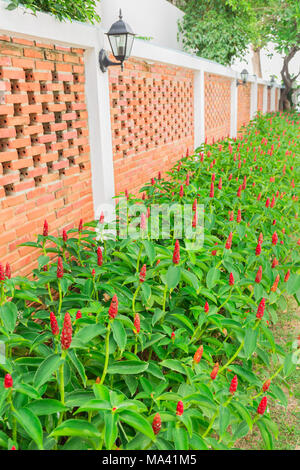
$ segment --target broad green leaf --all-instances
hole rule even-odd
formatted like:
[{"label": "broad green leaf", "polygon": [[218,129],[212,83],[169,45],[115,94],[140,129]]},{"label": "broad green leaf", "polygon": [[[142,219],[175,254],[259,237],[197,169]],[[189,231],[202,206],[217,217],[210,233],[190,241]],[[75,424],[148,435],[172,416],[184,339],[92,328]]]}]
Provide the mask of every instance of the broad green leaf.
[{"label": "broad green leaf", "polygon": [[118,416],[121,421],[124,422],[138,431],[144,434],[153,440],[155,439],[154,433],[153,432],[152,427],[148,421],[143,417],[139,414],[133,411],[129,410],[126,410],[119,413]]},{"label": "broad green leaf", "polygon": [[43,433],[41,424],[39,420],[32,411],[26,408],[22,408],[18,410],[15,410],[13,414],[21,427],[25,430],[29,437],[34,440],[40,450],[43,450]]},{"label": "broad green leaf", "polygon": [[83,438],[87,438],[100,437],[101,434],[95,426],[87,421],[82,419],[70,419],[65,421],[60,424],[52,431],[51,436],[78,436]]},{"label": "broad green leaf", "polygon": [[119,361],[115,362],[108,367],[108,374],[138,374],[143,372],[147,370],[148,366],[148,363],[140,361],[137,361],[132,360],[128,361]]},{"label": "broad green leaf", "polygon": [[61,362],[61,358],[59,355],[53,354],[45,359],[40,365],[37,370],[34,377],[34,386],[37,388],[41,387],[44,383],[48,381],[54,372],[57,371]]}]

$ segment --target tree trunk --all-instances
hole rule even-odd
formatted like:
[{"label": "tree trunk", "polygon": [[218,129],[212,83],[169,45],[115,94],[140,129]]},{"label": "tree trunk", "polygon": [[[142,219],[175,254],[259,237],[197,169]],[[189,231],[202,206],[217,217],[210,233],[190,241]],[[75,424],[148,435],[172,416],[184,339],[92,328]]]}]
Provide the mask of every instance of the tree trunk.
[{"label": "tree trunk", "polygon": [[290,100],[288,100],[288,96],[290,92],[293,88],[293,82],[298,78],[299,74],[292,78],[289,71],[289,64],[295,55],[300,49],[299,47],[293,46],[283,60],[283,66],[281,71],[281,75],[284,85],[284,89],[281,90],[280,100],[279,105],[279,110],[287,110],[291,108]]},{"label": "tree trunk", "polygon": [[258,78],[262,78],[262,73],[261,62],[260,53],[261,49],[260,47],[254,48],[252,45],[252,53],[253,51],[252,58],[253,72]]}]

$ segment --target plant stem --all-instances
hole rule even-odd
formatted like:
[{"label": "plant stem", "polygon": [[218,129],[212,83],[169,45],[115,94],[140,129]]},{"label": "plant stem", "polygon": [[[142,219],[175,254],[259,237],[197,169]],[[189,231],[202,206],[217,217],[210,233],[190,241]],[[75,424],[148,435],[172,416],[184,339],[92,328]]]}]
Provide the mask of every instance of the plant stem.
[{"label": "plant stem", "polygon": [[139,265],[142,252],[143,248],[143,245],[141,244],[138,255],[137,261],[136,272],[139,272]]},{"label": "plant stem", "polygon": [[243,340],[240,345],[239,347],[233,356],[229,359],[227,363],[219,369],[219,373],[221,372],[229,366],[227,365],[230,365],[238,355],[242,348],[243,348],[245,340]]},{"label": "plant stem", "polygon": [[105,342],[105,360],[104,367],[102,375],[100,382],[100,384],[103,384],[107,373],[108,364],[109,360],[109,340],[111,329],[111,324],[109,321],[107,328],[107,332]]},{"label": "plant stem", "polygon": [[133,314],[135,313],[135,303],[137,295],[141,287],[141,284],[139,284],[134,294],[132,302],[132,306]]},{"label": "plant stem", "polygon": [[58,279],[58,283],[59,295],[59,300],[58,315],[59,316],[61,311],[62,303],[62,291],[60,281],[60,279]]}]

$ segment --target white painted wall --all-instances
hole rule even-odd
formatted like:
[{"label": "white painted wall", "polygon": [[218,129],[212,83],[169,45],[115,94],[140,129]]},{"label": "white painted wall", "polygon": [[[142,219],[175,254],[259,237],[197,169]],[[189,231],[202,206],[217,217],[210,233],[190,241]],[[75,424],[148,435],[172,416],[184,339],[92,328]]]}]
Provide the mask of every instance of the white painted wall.
[{"label": "white painted wall", "polygon": [[124,21],[128,23],[136,34],[140,36],[152,37],[151,43],[174,49],[182,49],[177,40],[177,21],[183,17],[183,12],[165,0],[101,0],[97,9],[101,17],[101,27],[107,32],[111,25],[118,19],[119,9],[122,8],[123,17]]}]

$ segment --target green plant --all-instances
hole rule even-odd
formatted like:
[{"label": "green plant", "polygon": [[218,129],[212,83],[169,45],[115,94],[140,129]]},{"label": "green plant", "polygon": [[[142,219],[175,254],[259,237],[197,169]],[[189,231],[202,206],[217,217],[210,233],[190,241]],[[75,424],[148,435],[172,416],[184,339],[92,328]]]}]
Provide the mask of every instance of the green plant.
[{"label": "green plant", "polygon": [[[245,130],[242,137],[199,147],[194,155],[187,154],[168,174],[168,179],[155,178],[141,190],[147,195],[140,198],[126,194],[130,208],[143,201],[147,209],[140,219],[144,238],[126,239],[104,237],[105,219],[82,224],[58,237],[50,236],[47,222],[37,241],[25,244],[41,250],[38,267],[33,273],[33,279],[11,277],[9,266],[0,268],[0,339],[6,346],[6,359],[0,363],[0,444],[1,448],[38,449],[193,449],[231,449],[236,441],[258,427],[265,447],[271,449],[279,431],[267,411],[276,402],[288,404],[282,385],[288,386],[287,378],[296,370],[292,351],[277,344],[268,325],[277,323],[277,308],[284,309],[287,294],[300,303],[300,275],[298,203],[299,169],[296,157],[299,153],[299,115],[273,114],[265,117],[258,116]],[[204,245],[195,251],[190,249],[186,238],[176,242],[174,219],[171,220],[171,238],[152,240],[145,229],[153,220],[151,213],[154,203],[192,203],[194,213],[201,202],[205,210]]]},{"label": "green plant", "polygon": [[30,10],[35,14],[38,12],[43,12],[50,13],[61,21],[64,20],[74,20],[82,22],[96,23],[100,21],[100,17],[96,12],[96,8],[97,0],[77,0],[73,1],[63,0],[10,0],[7,9],[12,10],[22,6]]}]

